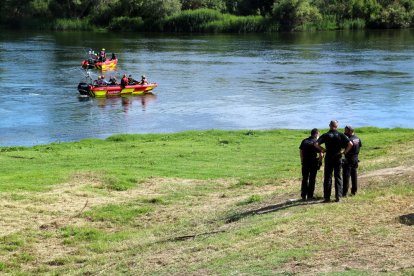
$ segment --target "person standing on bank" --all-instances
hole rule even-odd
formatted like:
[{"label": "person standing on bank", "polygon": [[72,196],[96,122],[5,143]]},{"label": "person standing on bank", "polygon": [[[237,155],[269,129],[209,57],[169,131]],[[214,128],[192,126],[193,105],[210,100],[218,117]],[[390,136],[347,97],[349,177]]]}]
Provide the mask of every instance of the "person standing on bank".
[{"label": "person standing on bank", "polygon": [[357,170],[359,161],[358,157],[362,143],[360,139],[354,134],[354,130],[352,126],[346,125],[344,134],[349,138],[353,145],[352,147],[345,156],[345,159],[343,165],[343,196],[347,195],[349,187],[349,180],[351,177],[351,184],[352,182],[351,191],[351,195],[355,195],[358,187],[357,182]]},{"label": "person standing on bank", "polygon": [[[315,144],[318,138],[320,133],[318,129],[315,128],[311,130],[311,136],[303,140],[300,145],[300,155],[302,167],[302,173],[301,196],[302,200],[314,200],[314,195],[315,185],[317,172],[319,168],[319,163],[323,157],[322,152],[315,147]],[[319,153],[319,158],[317,157]]]},{"label": "person standing on bank", "polygon": [[[337,120],[332,120],[329,125],[330,129],[328,132],[319,137],[319,138],[315,144],[315,147],[319,150],[326,153],[325,159],[324,174],[324,202],[329,202],[331,194],[332,188],[332,173],[334,173],[335,185],[335,196],[336,202],[339,202],[342,195],[343,188],[342,185],[341,171],[342,155],[341,150],[345,148],[344,154],[348,153],[352,147],[352,143],[346,135],[337,131],[338,125],[339,125]],[[326,149],[320,146],[320,145],[325,143]]]}]

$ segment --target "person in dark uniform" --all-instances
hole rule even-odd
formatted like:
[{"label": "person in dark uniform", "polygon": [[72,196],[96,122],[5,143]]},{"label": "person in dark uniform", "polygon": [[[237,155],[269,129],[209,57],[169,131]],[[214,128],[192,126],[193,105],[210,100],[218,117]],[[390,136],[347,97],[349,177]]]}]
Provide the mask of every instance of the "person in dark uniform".
[{"label": "person in dark uniform", "polygon": [[346,125],[344,134],[349,138],[353,145],[346,155],[343,164],[343,196],[347,195],[349,187],[349,181],[351,177],[352,188],[351,186],[351,195],[355,195],[358,187],[357,182],[357,170],[359,161],[358,157],[362,143],[360,139],[354,134],[354,130],[352,126]]},{"label": "person in dark uniform", "polygon": [[[347,154],[352,147],[352,143],[346,135],[337,131],[338,125],[338,121],[332,120],[329,125],[330,129],[328,132],[319,137],[319,138],[315,144],[315,147],[319,150],[326,153],[325,157],[324,176],[324,202],[329,202],[331,194],[332,188],[332,173],[334,173],[335,185],[335,194],[336,202],[339,202],[343,192],[342,183],[341,171],[342,155],[341,150],[345,148],[344,154]],[[326,149],[320,146],[320,145],[325,143]]]},{"label": "person in dark uniform", "polygon": [[[321,151],[316,148],[315,145],[320,133],[318,129],[315,128],[311,130],[311,136],[303,140],[300,145],[300,155],[302,167],[302,173],[301,196],[302,200],[314,200],[314,195],[315,185],[317,172],[319,168],[319,161],[321,161],[323,156]],[[317,157],[319,153],[319,158]]]}]

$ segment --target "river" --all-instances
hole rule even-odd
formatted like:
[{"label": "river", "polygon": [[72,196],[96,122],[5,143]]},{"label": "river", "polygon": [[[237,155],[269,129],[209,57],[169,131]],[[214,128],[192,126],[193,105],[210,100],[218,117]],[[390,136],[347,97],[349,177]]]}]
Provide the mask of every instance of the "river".
[{"label": "river", "polygon": [[[1,31],[0,39],[0,146],[28,146],[53,142],[75,141],[86,138],[104,138],[117,133],[168,133],[189,130],[223,129],[227,130],[246,129],[309,129],[313,127],[327,128],[330,119],[338,119],[342,127],[346,124],[351,124],[356,128],[364,126],[414,128],[414,30],[297,33],[249,35],[177,35],[155,34],[68,32],[15,32]],[[106,73],[119,75],[127,72],[137,78],[144,74],[152,81],[159,83],[153,95],[101,99],[80,97],[76,87],[83,77],[80,66],[88,48],[98,50],[103,47],[110,53],[115,52],[119,58],[117,71]],[[96,70],[92,75],[98,77]]]}]

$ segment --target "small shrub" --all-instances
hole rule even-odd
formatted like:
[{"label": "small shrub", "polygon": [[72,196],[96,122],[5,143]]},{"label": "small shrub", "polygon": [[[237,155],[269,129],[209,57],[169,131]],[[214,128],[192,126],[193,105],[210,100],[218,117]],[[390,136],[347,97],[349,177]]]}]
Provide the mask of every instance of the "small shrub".
[{"label": "small shrub", "polygon": [[134,178],[124,179],[118,177],[110,176],[106,176],[104,179],[104,188],[111,190],[118,191],[125,191],[135,186],[137,182],[138,181]]},{"label": "small shrub", "polygon": [[253,195],[251,196],[245,200],[242,201],[237,204],[237,205],[241,206],[239,205],[247,205],[253,203],[260,202],[262,201],[262,197],[259,195]]}]

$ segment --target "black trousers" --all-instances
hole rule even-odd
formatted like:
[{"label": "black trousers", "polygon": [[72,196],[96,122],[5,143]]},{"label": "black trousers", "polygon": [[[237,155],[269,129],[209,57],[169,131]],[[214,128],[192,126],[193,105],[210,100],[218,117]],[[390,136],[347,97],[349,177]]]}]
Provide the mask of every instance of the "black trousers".
[{"label": "black trousers", "polygon": [[355,195],[356,194],[358,189],[357,176],[358,160],[358,156],[350,158],[347,158],[345,161],[343,165],[343,196],[346,196],[348,192],[349,188],[349,182],[351,178],[351,194]]},{"label": "black trousers", "polygon": [[304,163],[302,166],[302,178],[301,191],[301,195],[302,199],[311,198],[314,196],[315,186],[317,171],[317,162],[312,162],[314,163]]},{"label": "black trousers", "polygon": [[342,167],[340,155],[339,157],[331,158],[326,157],[325,159],[324,176],[324,198],[325,200],[329,200],[331,195],[332,189],[332,173],[334,174],[335,192],[335,198],[338,199],[343,196],[342,195],[343,187],[342,189],[341,167]]}]

